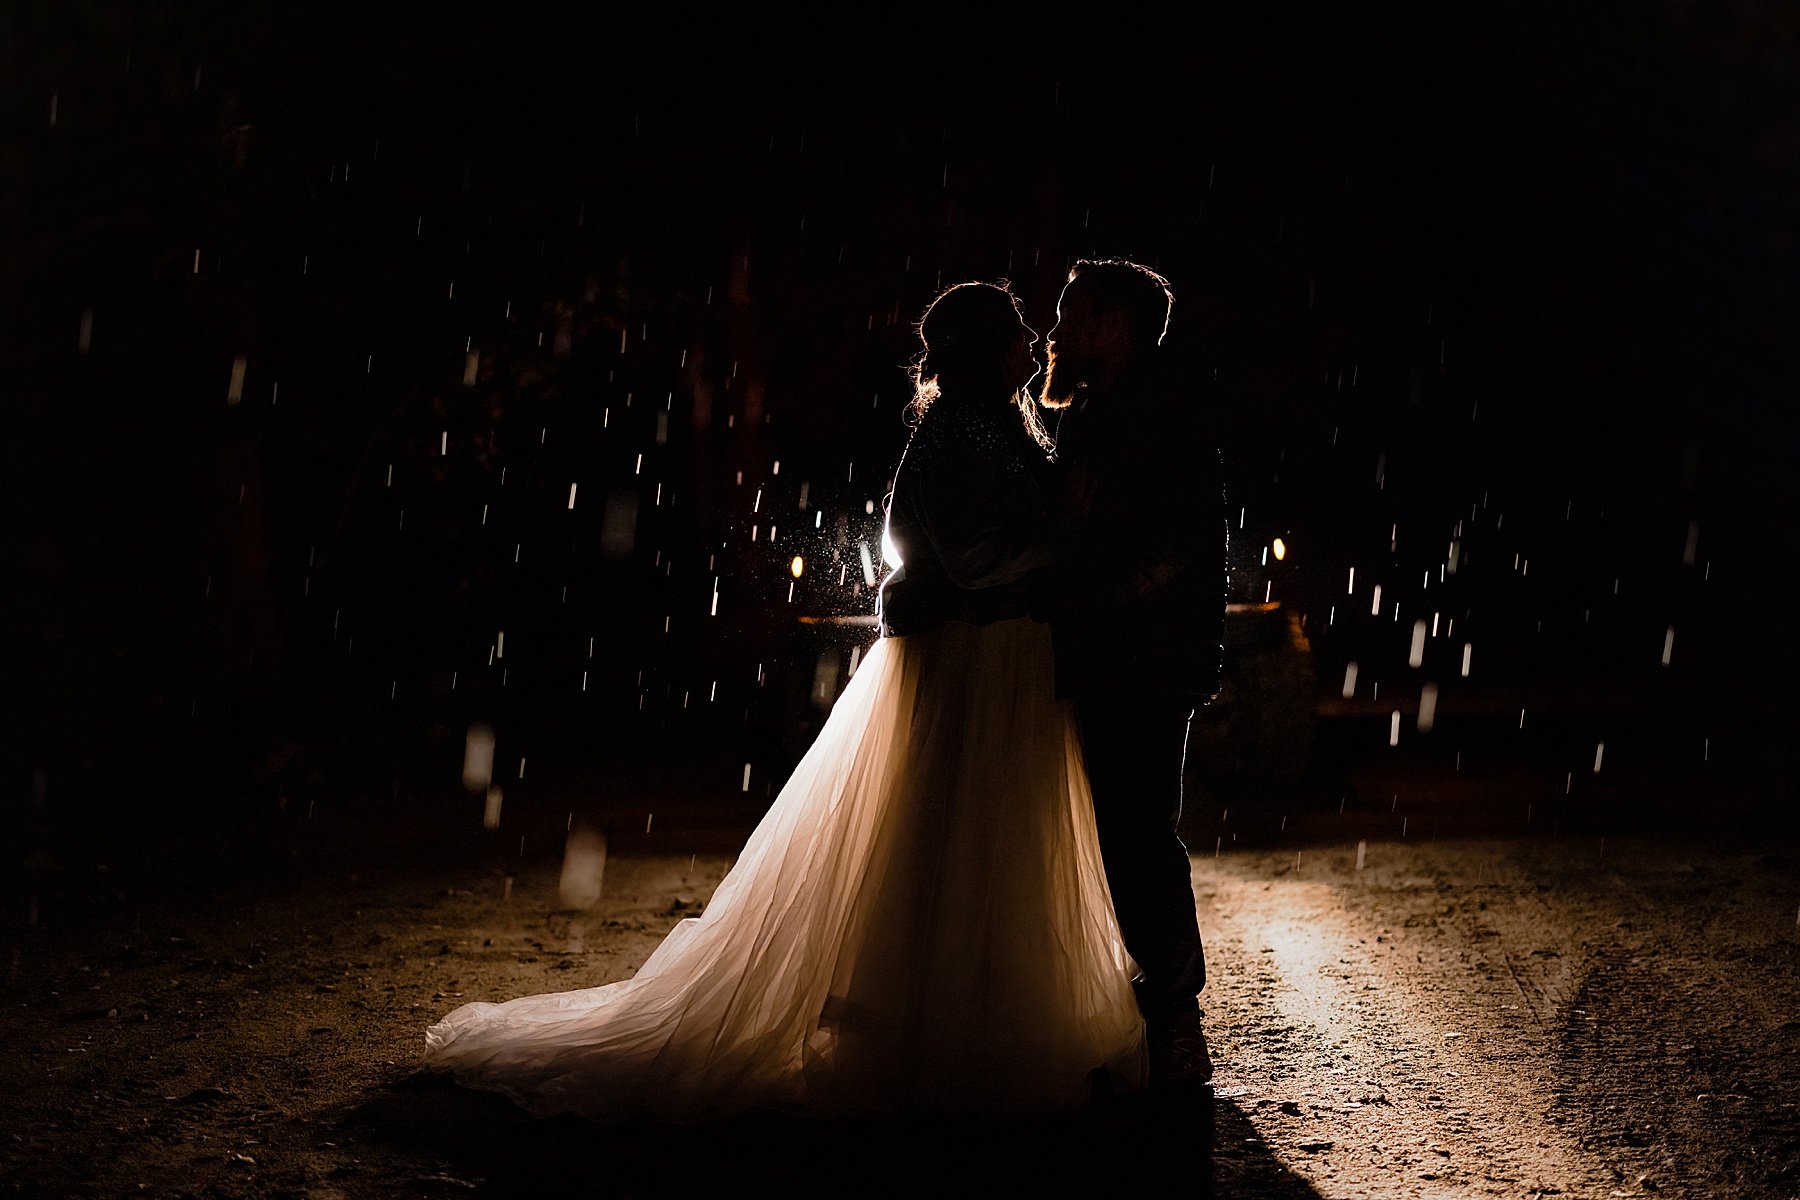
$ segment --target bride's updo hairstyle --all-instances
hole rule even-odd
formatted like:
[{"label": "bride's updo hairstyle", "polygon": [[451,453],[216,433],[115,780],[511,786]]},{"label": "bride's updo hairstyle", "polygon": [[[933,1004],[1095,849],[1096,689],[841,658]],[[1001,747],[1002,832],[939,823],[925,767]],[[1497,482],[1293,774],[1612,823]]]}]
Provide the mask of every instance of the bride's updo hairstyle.
[{"label": "bride's updo hairstyle", "polygon": [[926,309],[916,326],[923,348],[909,368],[915,391],[908,414],[915,423],[942,396],[949,395],[953,404],[1015,398],[1005,374],[1006,357],[1023,334],[1022,303],[1005,283],[968,282],[951,286],[939,294]]}]

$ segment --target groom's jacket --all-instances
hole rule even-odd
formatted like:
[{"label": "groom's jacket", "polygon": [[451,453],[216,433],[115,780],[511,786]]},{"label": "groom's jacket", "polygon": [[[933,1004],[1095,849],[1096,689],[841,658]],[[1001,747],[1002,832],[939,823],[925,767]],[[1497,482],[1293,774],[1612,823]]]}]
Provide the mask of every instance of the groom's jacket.
[{"label": "groom's jacket", "polygon": [[1217,400],[1200,374],[1169,355],[1123,379],[1113,395],[1091,397],[1082,407],[1066,409],[1058,428],[1056,470],[1069,480],[1084,480],[1092,490],[1086,526],[1071,551],[1034,577],[1033,613],[1051,620],[1059,697],[1096,698],[1128,692],[1200,706],[1212,701],[1220,684],[1227,585],[1228,521],[1219,446],[1212,419]]}]

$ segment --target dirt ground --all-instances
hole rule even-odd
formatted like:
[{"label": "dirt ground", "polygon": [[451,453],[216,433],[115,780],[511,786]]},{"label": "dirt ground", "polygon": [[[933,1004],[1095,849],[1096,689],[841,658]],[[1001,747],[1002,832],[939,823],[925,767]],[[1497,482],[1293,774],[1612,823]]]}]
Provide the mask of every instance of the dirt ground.
[{"label": "dirt ground", "polygon": [[1486,821],[1450,821],[1457,796],[1373,802],[1391,781],[1367,776],[1335,809],[1317,800],[1292,814],[1193,812],[1188,835],[1211,976],[1203,998],[1218,1073],[1210,1092],[1113,1098],[1080,1115],[1029,1121],[815,1123],[765,1116],[690,1128],[531,1120],[503,1101],[419,1073],[424,1028],[463,1001],[587,986],[628,977],[675,922],[702,910],[748,826],[659,816],[649,833],[615,811],[601,899],[586,911],[561,908],[557,830],[487,832],[466,812],[428,824],[418,812],[287,814],[232,859],[167,860],[160,869],[71,870],[11,932],[1,1078],[0,1195],[93,1197],[688,1196],[717,1189],[808,1195],[1136,1190],[1131,1181],[1173,1175],[1186,1194],[1304,1197],[1571,1196],[1793,1197],[1800,1191],[1800,844],[1789,833],[1728,823],[1610,835],[1526,812],[1532,797],[1489,788]]}]

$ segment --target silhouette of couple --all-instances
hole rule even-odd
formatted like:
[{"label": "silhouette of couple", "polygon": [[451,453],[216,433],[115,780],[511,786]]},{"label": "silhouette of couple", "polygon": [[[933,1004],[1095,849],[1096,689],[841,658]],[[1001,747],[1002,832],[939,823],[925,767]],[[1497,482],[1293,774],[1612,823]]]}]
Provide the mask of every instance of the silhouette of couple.
[{"label": "silhouette of couple", "polygon": [[[1174,298],[1166,279],[1143,265],[1115,259],[1076,262],[1061,293],[1037,392],[1036,336],[1006,283],[963,282],[937,295],[919,321],[911,436],[895,474],[886,523],[900,562],[882,582],[876,609],[881,633],[701,917],[681,921],[631,979],[599,987],[460,1006],[427,1031],[426,1065],[541,1114],[698,1120],[768,1109],[822,1114],[1046,1111],[1090,1104],[1096,1091],[1202,1084],[1212,1076],[1198,1000],[1206,977],[1188,856],[1177,834],[1188,721],[1218,688],[1226,591],[1226,515],[1204,384],[1167,337]],[[1055,414],[1054,444],[1039,411]]]}]

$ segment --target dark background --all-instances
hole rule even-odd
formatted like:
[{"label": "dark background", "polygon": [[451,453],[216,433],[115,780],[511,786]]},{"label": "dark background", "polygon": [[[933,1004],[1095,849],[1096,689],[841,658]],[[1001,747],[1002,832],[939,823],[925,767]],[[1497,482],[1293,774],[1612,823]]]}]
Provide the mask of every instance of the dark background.
[{"label": "dark background", "polygon": [[[1800,210],[1799,16],[1775,3],[1286,11],[1263,22],[1005,27],[916,9],[860,10],[786,28],[516,6],[12,5],[0,19],[0,400],[5,416],[5,806],[9,825],[146,836],[233,816],[453,787],[468,724],[492,722],[514,795],[543,778],[681,779],[720,804],[777,787],[867,641],[871,598],[863,551],[879,573],[880,502],[901,449],[913,320],[942,285],[1010,278],[1041,333],[1072,258],[1130,256],[1171,278],[1183,335],[1206,342],[1219,365],[1238,595],[1301,613],[1328,699],[1350,660],[1391,698],[1439,681],[1446,708],[1594,702],[1617,727],[1654,706],[1658,733],[1633,752],[1687,763],[1716,745],[1781,772],[1795,658],[1795,216]],[[1405,665],[1413,620],[1442,618],[1421,669]]]}]

